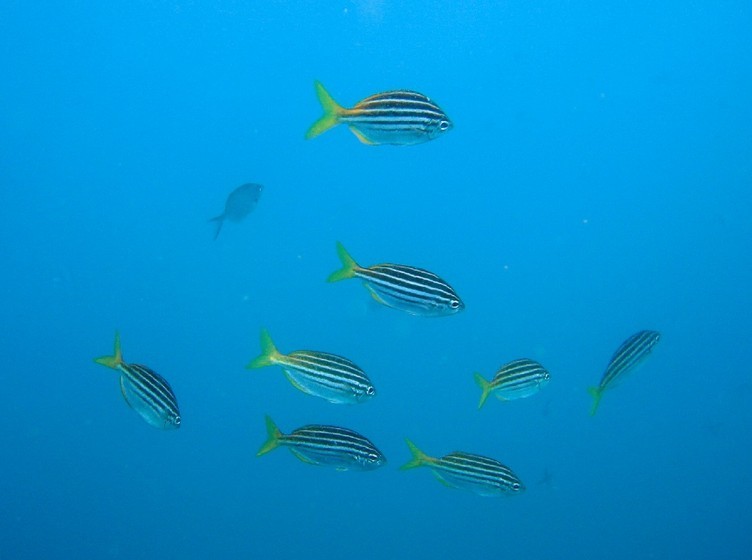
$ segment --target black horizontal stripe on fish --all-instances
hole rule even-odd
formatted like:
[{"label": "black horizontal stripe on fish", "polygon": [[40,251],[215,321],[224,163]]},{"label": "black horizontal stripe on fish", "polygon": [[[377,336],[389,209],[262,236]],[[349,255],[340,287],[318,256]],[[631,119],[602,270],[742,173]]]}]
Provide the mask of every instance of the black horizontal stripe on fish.
[{"label": "black horizontal stripe on fish", "polygon": [[342,428],[331,426],[312,425],[300,428],[282,438],[296,446],[305,447],[322,451],[328,451],[335,455],[350,454],[367,457],[380,454],[373,444],[366,438],[353,431]]},{"label": "black horizontal stripe on fish", "polygon": [[411,107],[376,107],[369,109],[359,109],[352,114],[344,117],[347,120],[353,120],[357,117],[373,122],[383,121],[384,122],[392,122],[402,120],[420,120],[429,122],[445,118],[443,113],[430,110],[421,110]]},{"label": "black horizontal stripe on fish", "polygon": [[438,460],[443,469],[451,472],[459,478],[472,482],[481,482],[497,484],[501,481],[506,486],[512,487],[520,482],[519,480],[510,469],[499,462],[485,457],[457,452],[446,456]]},{"label": "black horizontal stripe on fish", "polygon": [[523,385],[527,383],[540,381],[540,379],[546,377],[547,373],[545,369],[538,363],[527,359],[520,359],[509,363],[499,370],[495,376],[493,382],[506,386]]},{"label": "black horizontal stripe on fish", "polygon": [[281,359],[280,365],[295,368],[324,384],[325,383],[333,387],[342,385],[343,382],[350,385],[369,386],[370,381],[363,371],[350,361],[335,355],[308,351],[297,351]]},{"label": "black horizontal stripe on fish", "polygon": [[444,300],[458,299],[454,291],[436,275],[427,271],[401,265],[379,265],[365,269],[361,269],[356,273],[360,276],[366,278],[376,286],[387,289],[391,292],[408,297],[418,297],[420,301],[425,299]]}]

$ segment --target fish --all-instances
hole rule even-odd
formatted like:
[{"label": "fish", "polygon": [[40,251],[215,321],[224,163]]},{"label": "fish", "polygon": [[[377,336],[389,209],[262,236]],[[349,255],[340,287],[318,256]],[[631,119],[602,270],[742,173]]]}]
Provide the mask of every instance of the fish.
[{"label": "fish", "polygon": [[360,267],[349,254],[342,244],[337,242],[337,252],[343,267],[328,276],[327,282],[334,282],[351,278],[360,278],[374,299],[381,304],[418,316],[433,317],[451,315],[463,310],[465,305],[452,287],[434,273],[410,266],[394,264],[382,264],[365,267]]},{"label": "fish", "polygon": [[504,401],[525,398],[535,394],[550,381],[550,373],[539,363],[530,359],[522,358],[510,362],[502,366],[496,373],[490,382],[486,380],[478,373],[474,373],[476,382],[482,389],[482,393],[478,407],[480,410],[488,396],[492,393],[500,400]]},{"label": "fish", "polygon": [[267,439],[256,455],[261,456],[281,446],[286,446],[298,459],[307,464],[328,466],[340,471],[352,470],[361,471],[373,470],[385,464],[386,458],[369,439],[354,431],[340,427],[314,424],[301,427],[288,434],[283,434],[271,418],[266,416]]},{"label": "fish", "polygon": [[117,370],[120,374],[120,387],[122,395],[127,404],[145,420],[150,425],[163,430],[172,430],[181,427],[181,418],[177,400],[173,391],[167,380],[148,367],[143,365],[127,363],[123,360],[120,341],[120,334],[115,332],[114,355],[95,358],[95,363]]},{"label": "fish", "polygon": [[208,220],[216,223],[216,227],[214,239],[216,240],[222,228],[224,221],[227,220],[238,223],[245,219],[247,215],[252,212],[260,198],[263,189],[263,185],[252,183],[246,183],[233,190],[228,196],[225,205],[225,209],[222,214]]},{"label": "fish", "polygon": [[400,468],[406,470],[424,466],[429,467],[438,480],[446,486],[468,490],[482,496],[500,496],[521,494],[526,487],[510,468],[504,465],[497,460],[465,452],[456,451],[439,458],[434,458],[424,454],[409,438],[406,442],[414,458]]},{"label": "fish", "polygon": [[594,400],[590,413],[591,416],[595,414],[598,408],[603,392],[607,389],[615,387],[617,383],[644,361],[661,338],[661,334],[657,331],[643,330],[634,334],[621,344],[612,357],[597,387],[590,387],[588,391]]},{"label": "fish", "polygon": [[354,404],[368,401],[376,395],[376,390],[365,372],[350,360],[336,355],[317,351],[299,350],[285,355],[278,351],[266,329],[262,329],[260,339],[262,351],[261,355],[251,361],[245,368],[254,369],[274,365],[281,365],[286,376],[293,386],[307,394],[323,398],[332,403],[341,404]]},{"label": "fish", "polygon": [[346,125],[361,142],[367,145],[389,144],[394,145],[412,145],[422,143],[437,138],[453,128],[452,122],[440,107],[423,94],[407,90],[398,90],[376,94],[364,99],[351,108],[344,108],[337,103],[320,82],[316,81],[314,85],[318,99],[325,113],[308,130],[305,137],[311,139],[341,123]]}]

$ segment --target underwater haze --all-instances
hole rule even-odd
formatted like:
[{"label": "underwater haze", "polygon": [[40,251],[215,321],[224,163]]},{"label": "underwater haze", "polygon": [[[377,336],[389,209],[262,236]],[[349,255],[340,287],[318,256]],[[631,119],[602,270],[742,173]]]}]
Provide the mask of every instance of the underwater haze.
[{"label": "underwater haze", "polygon": [[[412,558],[643,559],[752,558],[752,297],[752,5],[747,1],[443,1],[337,0],[329,2],[238,1],[30,2],[7,0],[0,7],[0,304],[2,308],[0,440],[0,559]],[[427,95],[451,120],[451,129],[418,145],[366,145],[342,123],[309,140],[305,133],[322,114],[316,81],[345,109],[374,94],[405,89]],[[434,272],[460,294],[464,310],[428,318],[384,305],[355,279],[326,283],[341,264],[337,241],[363,267],[393,262]],[[377,392],[369,401],[339,405],[297,389],[279,367],[245,368],[260,352],[261,329],[267,329],[281,353],[312,349],[346,357],[366,372]],[[338,425],[366,436],[387,460],[366,473],[309,464],[283,446],[257,457],[267,438],[267,414],[285,435],[307,424]],[[519,476],[525,491],[489,498],[437,479],[429,468],[399,469],[413,459],[406,438],[434,459],[458,451],[494,458]],[[168,381],[180,406],[180,429],[159,429],[141,417],[124,372],[93,361],[110,353],[118,330],[125,363],[143,364]],[[480,410],[476,372],[489,381],[502,364],[523,358],[542,363],[551,380],[533,395],[504,402],[490,397]],[[618,346],[640,330],[660,332],[660,340],[645,361],[606,391],[594,416],[588,388],[597,386]],[[232,213],[227,195],[247,183],[263,185],[263,192]],[[214,239],[222,212],[232,217]]]}]

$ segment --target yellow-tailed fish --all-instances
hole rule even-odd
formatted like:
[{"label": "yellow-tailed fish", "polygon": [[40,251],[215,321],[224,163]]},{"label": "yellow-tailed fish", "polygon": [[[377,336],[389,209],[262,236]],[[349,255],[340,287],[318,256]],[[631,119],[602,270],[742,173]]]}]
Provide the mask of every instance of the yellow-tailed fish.
[{"label": "yellow-tailed fish", "polygon": [[412,460],[400,468],[404,470],[425,466],[431,469],[439,481],[448,486],[467,490],[482,496],[499,496],[519,494],[525,490],[524,485],[511,469],[496,460],[478,455],[457,451],[439,458],[430,457],[417,448],[410,440],[405,440],[413,456]]},{"label": "yellow-tailed fish", "polygon": [[349,254],[341,243],[337,243],[337,251],[343,267],[331,274],[328,278],[329,283],[351,278],[358,278],[362,280],[369,291],[378,302],[414,315],[433,317],[451,315],[464,309],[464,304],[455,291],[448,283],[432,272],[410,266],[393,264],[382,264],[365,267],[360,267]]},{"label": "yellow-tailed fish", "polygon": [[353,404],[367,401],[376,395],[375,389],[365,372],[350,360],[336,355],[317,351],[299,350],[285,355],[278,351],[266,329],[262,329],[260,339],[262,353],[248,364],[247,368],[252,369],[275,365],[281,366],[286,376],[293,386],[308,394],[320,397],[337,404]]},{"label": "yellow-tailed fish", "polygon": [[604,373],[598,386],[589,388],[589,392],[594,399],[590,414],[594,415],[599,405],[603,392],[607,389],[615,387],[618,382],[645,360],[659,341],[661,336],[659,332],[647,330],[643,330],[636,333],[623,342],[613,355]]},{"label": "yellow-tailed fish", "polygon": [[299,428],[288,434],[283,434],[270,417],[266,416],[267,439],[258,452],[259,457],[280,446],[286,446],[300,460],[308,464],[329,466],[341,471],[348,470],[366,471],[376,469],[386,463],[386,458],[367,438],[352,430],[335,426],[317,425],[309,425]]},{"label": "yellow-tailed fish", "polygon": [[172,389],[167,381],[161,376],[146,366],[126,363],[122,357],[119,333],[115,333],[114,355],[96,358],[95,362],[118,371],[120,375],[120,386],[123,397],[128,405],[135,411],[149,424],[160,429],[167,430],[180,428],[181,420],[177,400]]},{"label": "yellow-tailed fish", "polygon": [[306,134],[307,139],[313,138],[339,124],[345,124],[362,143],[370,145],[386,144],[399,145],[410,145],[425,142],[438,137],[452,128],[452,122],[439,106],[423,94],[406,90],[391,91],[370,96],[350,108],[341,107],[331,96],[320,82],[315,81],[316,93],[324,111],[324,115],[310,127]]}]

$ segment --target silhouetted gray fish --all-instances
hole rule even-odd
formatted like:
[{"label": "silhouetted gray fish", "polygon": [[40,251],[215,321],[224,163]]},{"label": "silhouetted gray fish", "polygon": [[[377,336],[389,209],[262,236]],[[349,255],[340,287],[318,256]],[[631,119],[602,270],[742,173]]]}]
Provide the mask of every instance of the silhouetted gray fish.
[{"label": "silhouetted gray fish", "polygon": [[225,219],[235,222],[240,222],[254,209],[261,195],[263,188],[262,184],[248,183],[240,186],[230,193],[227,198],[224,213],[210,220],[216,223],[215,239],[218,237]]}]

